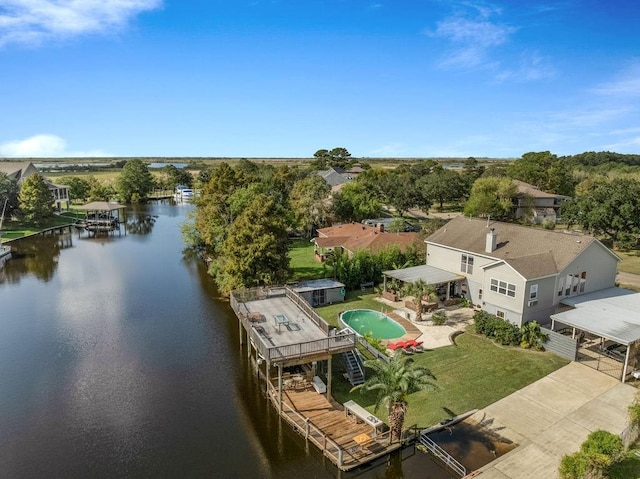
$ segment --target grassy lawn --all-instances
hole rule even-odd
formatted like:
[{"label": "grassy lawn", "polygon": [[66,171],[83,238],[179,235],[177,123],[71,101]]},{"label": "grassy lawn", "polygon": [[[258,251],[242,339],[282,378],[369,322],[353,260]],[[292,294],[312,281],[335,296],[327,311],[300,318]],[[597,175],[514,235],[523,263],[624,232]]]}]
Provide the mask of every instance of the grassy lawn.
[{"label": "grassy lawn", "polygon": [[[550,353],[535,352],[517,348],[499,346],[484,337],[467,332],[455,338],[457,344],[413,355],[415,362],[428,367],[435,376],[439,390],[431,392],[420,392],[410,395],[406,425],[417,424],[421,427],[431,426],[448,417],[487,406],[537,380],[568,363],[568,361]],[[353,399],[386,421],[387,415],[385,410],[373,411],[374,399],[373,394],[350,393],[351,385],[341,376],[344,371],[341,359],[336,357],[333,362],[333,396],[340,403]],[[343,310],[363,308],[380,310],[382,304],[375,300],[376,294],[360,294],[356,292],[348,292],[345,302],[315,309],[331,325],[336,325],[338,313]]]},{"label": "grassy lawn", "polygon": [[640,251],[631,251],[627,252],[618,251],[614,252],[623,259],[618,266],[618,270],[624,272],[636,274],[640,275]]},{"label": "grassy lawn", "polygon": [[3,225],[3,239],[8,240],[15,239],[30,235],[53,227],[66,225],[75,222],[76,219],[85,217],[85,212],[76,213],[72,210],[68,212],[64,212],[61,216],[55,215],[36,224],[24,221],[6,221]]},{"label": "grassy lawn", "polygon": [[314,310],[328,323],[333,326],[338,326],[338,316],[340,312],[352,309],[371,309],[379,311],[386,309],[391,309],[374,299],[377,295],[373,293],[369,294],[365,294],[358,291],[348,291],[345,297],[345,301],[317,308]]},{"label": "grassy lawn", "polygon": [[637,455],[640,454],[640,450],[636,449],[631,449],[623,460],[612,466],[607,477],[613,479],[617,479],[640,478],[640,457]]},{"label": "grassy lawn", "polygon": [[298,239],[293,241],[291,249],[289,253],[291,267],[294,271],[293,279],[299,281],[312,279],[323,278],[330,274],[325,265],[315,260],[313,244],[309,240],[303,239]]}]

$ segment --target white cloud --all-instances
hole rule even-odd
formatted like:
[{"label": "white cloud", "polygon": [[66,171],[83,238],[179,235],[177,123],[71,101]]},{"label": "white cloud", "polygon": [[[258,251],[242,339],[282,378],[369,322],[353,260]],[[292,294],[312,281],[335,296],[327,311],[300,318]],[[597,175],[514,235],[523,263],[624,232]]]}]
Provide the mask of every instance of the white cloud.
[{"label": "white cloud", "polygon": [[547,59],[541,56],[536,52],[531,53],[526,53],[522,55],[516,68],[509,69],[505,69],[496,74],[496,79],[498,82],[513,81],[523,82],[534,81],[553,78],[556,74],[555,69]]},{"label": "white cloud", "polygon": [[604,96],[617,97],[621,97],[640,96],[640,62],[635,61],[613,81],[604,83],[592,89],[591,92]]},{"label": "white cloud", "polygon": [[489,58],[491,49],[506,43],[517,28],[490,21],[489,16],[496,10],[484,10],[480,12],[480,18],[472,19],[457,15],[438,22],[436,30],[427,34],[436,37],[443,38],[450,41],[452,45],[439,65],[444,68],[472,68],[487,64],[491,65],[495,64]]},{"label": "white cloud", "polygon": [[49,134],[40,134],[21,140],[15,140],[6,142],[0,144],[0,157],[31,158],[79,157],[108,157],[113,155],[103,151],[98,150],[86,151],[71,151],[67,149],[66,141],[62,138],[58,136]]},{"label": "white cloud", "polygon": [[142,12],[151,10],[161,7],[163,0],[0,0],[0,46],[11,43],[38,44],[48,39],[61,39],[85,34],[109,32],[123,28],[133,17]]}]

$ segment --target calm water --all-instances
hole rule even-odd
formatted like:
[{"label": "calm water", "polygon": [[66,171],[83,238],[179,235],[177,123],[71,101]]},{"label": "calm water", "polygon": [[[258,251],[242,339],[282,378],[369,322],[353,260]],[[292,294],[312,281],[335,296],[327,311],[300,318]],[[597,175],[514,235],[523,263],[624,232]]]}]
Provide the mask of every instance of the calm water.
[{"label": "calm water", "polygon": [[[215,478],[220,477],[287,478],[328,478],[341,476],[335,468],[277,417],[239,348],[237,320],[226,302],[219,299],[214,285],[199,262],[183,257],[180,227],[190,206],[159,204],[128,211],[128,234],[105,238],[90,238],[75,231],[12,243],[17,254],[0,271],[0,477],[7,478]],[[359,474],[344,474],[340,477],[400,478],[405,477],[440,478],[446,476],[424,456],[405,449],[403,456]]]}]

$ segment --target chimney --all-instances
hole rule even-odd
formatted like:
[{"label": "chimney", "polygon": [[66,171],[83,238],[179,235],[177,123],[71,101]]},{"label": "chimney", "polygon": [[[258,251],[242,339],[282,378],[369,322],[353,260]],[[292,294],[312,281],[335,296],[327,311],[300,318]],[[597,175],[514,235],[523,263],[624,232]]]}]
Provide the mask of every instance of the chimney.
[{"label": "chimney", "polygon": [[497,235],[495,232],[494,228],[490,228],[490,232],[487,233],[486,238],[486,242],[485,251],[488,253],[495,251],[497,242]]}]

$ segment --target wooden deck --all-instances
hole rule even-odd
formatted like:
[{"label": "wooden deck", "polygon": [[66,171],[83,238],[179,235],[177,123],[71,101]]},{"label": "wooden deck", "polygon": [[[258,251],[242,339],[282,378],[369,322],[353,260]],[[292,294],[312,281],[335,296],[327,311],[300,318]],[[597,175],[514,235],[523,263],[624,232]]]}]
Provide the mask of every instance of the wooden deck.
[{"label": "wooden deck", "polygon": [[[327,400],[325,396],[316,392],[310,385],[283,390],[283,401],[281,415],[292,425],[294,429],[321,449],[325,455],[335,463],[340,470],[347,471],[368,463],[379,457],[386,455],[402,446],[400,442],[390,443],[389,431],[376,434],[374,428],[352,417],[347,417],[342,406],[334,401]],[[278,408],[278,394],[277,387],[269,383],[270,396],[274,405]]]}]

